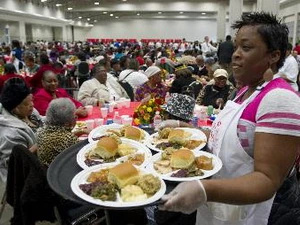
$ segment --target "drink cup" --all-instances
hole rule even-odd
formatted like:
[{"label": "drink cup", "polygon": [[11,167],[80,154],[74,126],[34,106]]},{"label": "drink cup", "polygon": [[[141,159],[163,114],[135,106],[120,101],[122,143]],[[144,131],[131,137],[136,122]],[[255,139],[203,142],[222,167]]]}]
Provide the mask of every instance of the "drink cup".
[{"label": "drink cup", "polygon": [[131,103],[130,99],[125,99],[124,102],[126,104],[124,104],[126,108],[130,108],[130,101]]},{"label": "drink cup", "polygon": [[92,115],[93,111],[93,106],[92,105],[88,105],[86,106],[85,107],[87,111],[88,115],[88,116]]},{"label": "drink cup", "polygon": [[112,113],[114,109],[114,103],[110,103],[108,104],[109,108],[108,106],[109,109],[109,112]]},{"label": "drink cup", "polygon": [[122,115],[121,118],[122,124],[125,124],[126,122],[126,118],[129,118],[129,115]]},{"label": "drink cup", "polygon": [[124,125],[132,125],[133,118],[131,117],[126,117],[128,118],[124,118],[124,121],[122,121]]},{"label": "drink cup", "polygon": [[103,125],[104,121],[104,119],[102,118],[98,118],[94,120],[95,127],[97,127]]},{"label": "drink cup", "polygon": [[94,120],[86,120],[85,123],[86,121],[86,125],[88,130],[92,130],[94,127]]},{"label": "drink cup", "polygon": [[102,118],[106,118],[108,114],[108,108],[102,107],[104,108],[100,108],[101,113],[102,117]]}]

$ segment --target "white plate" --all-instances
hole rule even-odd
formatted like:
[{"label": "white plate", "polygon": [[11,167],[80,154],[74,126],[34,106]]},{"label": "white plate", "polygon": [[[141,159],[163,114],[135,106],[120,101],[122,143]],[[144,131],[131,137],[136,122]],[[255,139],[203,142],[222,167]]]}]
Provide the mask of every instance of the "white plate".
[{"label": "white plate", "polygon": [[[207,137],[206,136],[201,130],[193,128],[175,128],[177,129],[181,129],[191,134],[193,134],[187,139],[196,140],[203,140],[204,142],[202,143],[197,147],[193,149],[190,149],[194,152],[201,150],[204,146],[205,147],[207,141]],[[153,139],[157,137],[158,137],[158,132],[157,132],[149,136],[146,142],[147,147],[151,148],[153,150],[158,152],[162,152],[163,150],[160,149],[155,146],[157,144],[153,144]]]},{"label": "white plate", "polygon": [[[144,162],[138,167],[144,167],[150,162],[152,155],[151,151],[144,145],[143,144],[136,141],[125,138],[121,138],[122,143],[128,144],[132,146],[138,150],[132,154],[143,153],[145,154],[145,157]],[[90,167],[84,162],[86,160],[86,156],[85,158],[86,153],[92,149],[96,146],[97,142],[93,142],[86,145],[77,153],[77,162],[81,168],[85,169]],[[129,155],[125,155],[127,156],[123,156],[116,159],[116,162],[120,163],[126,161]],[[104,164],[108,164],[106,163],[102,163],[102,165]],[[97,161],[96,158],[95,161]]]},{"label": "white plate", "polygon": [[[91,143],[98,142],[92,139],[95,138],[105,134],[108,129],[119,129],[125,125],[115,124],[114,122],[113,124],[107,125],[102,125],[93,129],[89,134],[88,137],[88,141]],[[139,129],[144,132],[145,136],[143,141],[142,139],[141,142],[143,142],[149,138],[150,136],[147,132],[137,127]]]},{"label": "white plate", "polygon": [[161,174],[154,169],[153,164],[155,162],[161,159],[161,154],[163,153],[158,153],[152,156],[152,160],[151,161],[146,168],[148,170],[153,174],[156,176],[158,176],[165,180],[172,181],[180,182],[185,181],[189,181],[203,179],[211,176],[217,173],[222,167],[222,161],[216,156],[210,153],[203,151],[199,151],[193,154],[197,157],[203,155],[212,158],[213,168],[212,170],[202,170],[204,174],[205,175],[200,176],[188,177],[171,177],[172,174],[178,171],[179,170],[175,170],[169,173],[165,174]]},{"label": "white plate", "polygon": [[[72,179],[71,184],[71,188],[75,195],[86,201],[94,204],[108,207],[125,208],[132,207],[145,206],[158,200],[163,196],[166,191],[166,186],[164,182],[161,178],[159,178],[161,182],[161,188],[154,195],[149,198],[145,200],[132,202],[123,202],[118,193],[117,196],[117,201],[103,201],[99,199],[96,199],[84,193],[79,187],[80,183],[81,184],[89,183],[86,181],[91,172],[100,171],[98,170],[109,168],[114,166],[118,164],[115,163],[109,163],[111,164],[93,166],[80,172]],[[149,172],[140,168],[137,169],[143,174],[149,174]]]}]

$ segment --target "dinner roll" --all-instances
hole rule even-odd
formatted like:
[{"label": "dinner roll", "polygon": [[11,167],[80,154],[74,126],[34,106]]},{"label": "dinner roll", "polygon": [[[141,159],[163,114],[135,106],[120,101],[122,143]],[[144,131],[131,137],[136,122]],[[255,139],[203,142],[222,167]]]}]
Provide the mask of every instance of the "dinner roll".
[{"label": "dinner roll", "polygon": [[170,163],[171,167],[177,169],[187,169],[194,163],[195,157],[192,151],[191,151],[187,149],[182,149],[175,151],[171,156]]},{"label": "dinner roll", "polygon": [[125,129],[124,137],[127,138],[139,141],[140,140],[143,138],[143,132],[138,128],[131,126],[127,126],[123,129]]},{"label": "dinner roll", "polygon": [[185,138],[185,134],[184,130],[180,129],[175,129],[170,131],[168,137],[168,141],[171,143],[176,143],[182,145],[184,145],[186,141]]},{"label": "dinner roll", "polygon": [[212,170],[213,168],[212,158],[205,156],[200,156],[196,158],[196,164],[199,169],[208,170]]},{"label": "dinner roll", "polygon": [[121,164],[120,164],[110,169],[108,175],[108,181],[112,183],[117,184],[118,187],[121,188],[125,187],[127,185],[135,184],[137,181],[139,176],[139,172],[138,171],[131,163],[126,162]]},{"label": "dinner roll", "polygon": [[101,138],[97,143],[97,145],[95,149],[93,150],[95,154],[99,155],[101,158],[106,159],[110,158],[116,155],[116,154],[118,150],[118,142],[114,137],[108,136],[103,136],[105,137],[101,137]]}]

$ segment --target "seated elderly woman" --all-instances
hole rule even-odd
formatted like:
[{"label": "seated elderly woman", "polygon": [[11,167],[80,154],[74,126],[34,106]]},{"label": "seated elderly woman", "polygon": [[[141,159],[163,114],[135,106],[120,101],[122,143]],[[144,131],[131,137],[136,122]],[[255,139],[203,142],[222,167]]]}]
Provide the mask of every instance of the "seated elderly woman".
[{"label": "seated elderly woman", "polygon": [[50,102],[54,99],[59,98],[68,98],[75,104],[77,109],[76,111],[76,115],[80,117],[86,117],[87,115],[87,110],[83,107],[81,103],[74,99],[70,97],[64,89],[60,88],[58,88],[58,79],[56,74],[52,71],[45,71],[43,75],[42,80],[42,84],[43,88],[38,90],[34,95],[34,106],[43,117],[46,113],[46,111]]},{"label": "seated elderly woman", "polygon": [[135,96],[136,101],[140,101],[146,97],[150,95],[151,97],[160,98],[165,98],[167,90],[167,88],[162,82],[161,74],[161,70],[159,67],[155,66],[151,66],[146,69],[145,73],[149,80],[145,83],[136,89]]},{"label": "seated elderly woman", "polygon": [[193,91],[190,94],[194,93],[194,95],[200,93],[198,92],[202,89],[202,85],[200,84],[194,87],[193,83],[194,84],[196,84],[196,80],[192,75],[193,68],[192,67],[188,67],[185,65],[178,65],[175,70],[175,76],[176,74],[175,80],[174,80],[170,89],[170,93],[184,93],[188,88],[189,90],[189,86],[192,87],[193,85],[193,88],[190,88]]},{"label": "seated elderly woman", "polygon": [[6,177],[7,172],[6,167],[6,163],[13,147],[18,144],[24,146],[32,151],[36,151],[36,139],[33,131],[22,119],[31,114],[33,109],[32,95],[24,80],[19,78],[11,78],[5,82],[2,92],[0,96],[0,176]]},{"label": "seated elderly woman", "polygon": [[74,127],[76,123],[76,116],[75,114],[76,108],[74,104],[70,99],[66,98],[60,98],[52,100],[46,112],[46,119],[44,128],[39,129],[37,133],[38,157],[43,164],[47,166],[51,163],[56,156],[65,149],[78,142],[78,138],[71,132]]},{"label": "seated elderly woman", "polygon": [[214,83],[206,85],[199,94],[196,100],[196,103],[200,105],[204,105],[206,106],[211,105],[215,108],[223,107],[226,102],[228,98],[228,97],[233,89],[232,85],[227,83],[228,74],[227,74],[226,70],[222,69],[217,69],[214,73]]}]

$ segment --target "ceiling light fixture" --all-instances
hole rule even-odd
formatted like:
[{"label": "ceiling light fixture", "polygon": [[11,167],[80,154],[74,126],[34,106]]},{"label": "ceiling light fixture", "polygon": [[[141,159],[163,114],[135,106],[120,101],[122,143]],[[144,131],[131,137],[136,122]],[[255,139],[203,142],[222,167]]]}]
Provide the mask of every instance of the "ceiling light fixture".
[{"label": "ceiling light fixture", "polygon": [[94,5],[99,5],[101,3],[97,2],[94,2]]},{"label": "ceiling light fixture", "polygon": [[72,7],[68,7],[67,10],[69,10],[69,11],[74,9]]},{"label": "ceiling light fixture", "polygon": [[79,16],[78,19],[82,19],[82,16]]},{"label": "ceiling light fixture", "polygon": [[203,12],[200,14],[205,15],[207,14]]},{"label": "ceiling light fixture", "polygon": [[114,14],[110,14],[111,17],[115,15]]},{"label": "ceiling light fixture", "polygon": [[58,7],[62,6],[62,4],[58,3],[55,5]]},{"label": "ceiling light fixture", "polygon": [[97,22],[97,20],[94,20],[94,22]]},{"label": "ceiling light fixture", "polygon": [[180,11],[182,12],[179,12],[179,14],[183,14],[185,12]]},{"label": "ceiling light fixture", "polygon": [[105,12],[104,10],[103,14],[107,14],[106,10]]},{"label": "ceiling light fixture", "polygon": [[118,16],[114,17],[117,19],[120,17]]},{"label": "ceiling light fixture", "polygon": [[135,14],[138,16],[140,16],[140,13]]},{"label": "ceiling light fixture", "polygon": [[158,12],[158,14],[162,14],[162,12]]},{"label": "ceiling light fixture", "polygon": [[128,0],[123,0],[121,1],[126,2]]},{"label": "ceiling light fixture", "polygon": [[41,2],[46,2],[48,0],[41,0]]},{"label": "ceiling light fixture", "polygon": [[90,18],[87,18],[87,21],[90,21]]}]

